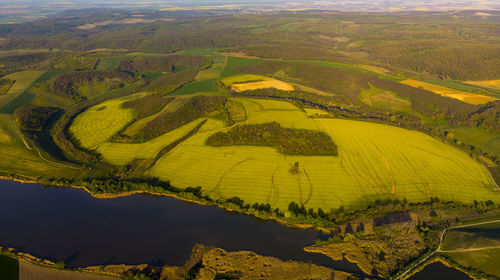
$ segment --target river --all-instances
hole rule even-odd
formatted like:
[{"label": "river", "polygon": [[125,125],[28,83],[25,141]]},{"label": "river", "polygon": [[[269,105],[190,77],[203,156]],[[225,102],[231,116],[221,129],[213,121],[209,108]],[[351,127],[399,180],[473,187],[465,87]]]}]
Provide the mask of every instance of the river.
[{"label": "river", "polygon": [[133,195],[125,197],[109,199],[96,199],[83,190],[72,188],[48,187],[38,184],[26,184],[0,179],[0,246],[11,247],[38,257],[55,261],[63,260],[69,267],[81,267],[106,264],[133,264],[182,265],[187,261],[194,245],[198,243],[215,246],[231,251],[250,250],[262,255],[278,257],[285,260],[289,259],[312,262],[332,268],[357,273],[362,273],[357,266],[347,261],[334,261],[323,255],[305,252],[303,248],[324,237],[321,233],[311,229],[291,229],[273,221],[263,221],[248,215],[231,213],[214,206],[205,206],[183,202],[171,197],[158,197],[150,195]]}]

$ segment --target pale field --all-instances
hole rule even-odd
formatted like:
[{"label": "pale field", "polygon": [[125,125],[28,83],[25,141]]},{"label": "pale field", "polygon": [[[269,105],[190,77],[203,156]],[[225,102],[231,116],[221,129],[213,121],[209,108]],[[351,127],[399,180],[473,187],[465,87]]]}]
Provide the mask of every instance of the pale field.
[{"label": "pale field", "polygon": [[420,81],[410,79],[404,80],[399,83],[408,85],[417,88],[422,87],[423,89],[431,91],[435,93],[443,96],[452,98],[457,99],[463,102],[476,105],[481,104],[485,104],[491,101],[495,101],[499,99],[488,96],[470,93],[449,88]]},{"label": "pale field", "polygon": [[39,77],[45,72],[41,71],[21,71],[11,74],[7,75],[2,78],[4,78],[12,80],[15,80],[15,82],[9,90],[7,94],[8,95],[19,94],[23,92]]},{"label": "pale field", "polygon": [[79,29],[86,30],[92,29],[99,26],[104,26],[114,24],[128,24],[147,23],[151,23],[157,21],[155,20],[136,18],[125,18],[127,19],[115,20],[111,20],[94,23],[87,24],[78,26],[75,28]]},{"label": "pale field", "polygon": [[467,81],[466,83],[483,87],[491,88],[493,89],[500,90],[500,80],[489,80],[485,81]]},{"label": "pale field", "polygon": [[236,84],[231,85],[231,89],[232,88],[238,92],[266,88],[275,88],[281,90],[287,91],[291,91],[295,89],[292,85],[285,82],[273,79],[274,80],[270,80],[255,82]]},{"label": "pale field", "polygon": [[[291,201],[302,203],[308,208],[319,208],[328,209],[342,206],[361,206],[378,198],[392,197],[401,199],[406,198],[411,202],[426,201],[432,196],[437,196],[441,199],[469,202],[475,199],[500,201],[500,195],[493,190],[493,183],[486,169],[463,152],[422,133],[385,125],[356,121],[333,119],[311,119],[302,111],[288,103],[277,101],[241,99],[237,101],[245,106],[248,120],[242,123],[260,123],[277,121],[284,127],[321,130],[330,135],[339,148],[339,156],[289,156],[278,153],[274,148],[250,146],[214,147],[205,145],[206,138],[218,131],[226,131],[221,121],[213,120],[192,137],[183,142],[158,161],[151,171],[151,175],[167,180],[177,187],[201,186],[204,192],[214,198],[238,196],[248,203],[269,203],[275,208],[286,209]],[[295,162],[299,162],[301,172],[297,175],[288,172]]]},{"label": "pale field", "polygon": [[244,74],[227,77],[222,79],[221,80],[223,84],[231,86],[231,88],[238,92],[242,92],[242,91],[259,89],[266,88],[275,88],[281,90],[289,91],[294,90],[294,86],[288,83],[272,78],[260,75]]}]

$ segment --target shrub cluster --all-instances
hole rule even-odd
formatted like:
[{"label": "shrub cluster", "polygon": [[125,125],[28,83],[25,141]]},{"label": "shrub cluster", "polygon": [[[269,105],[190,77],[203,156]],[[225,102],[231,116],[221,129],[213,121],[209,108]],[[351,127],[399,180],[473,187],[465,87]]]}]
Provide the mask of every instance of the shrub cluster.
[{"label": "shrub cluster", "polygon": [[133,73],[108,70],[102,70],[98,71],[77,71],[61,73],[57,75],[51,80],[52,86],[54,93],[77,100],[84,100],[85,98],[79,95],[78,90],[77,92],[79,86],[92,82],[102,82],[111,79],[115,79],[117,83],[115,86],[119,87],[124,85],[120,82],[124,82],[132,79],[136,76]]},{"label": "shrub cluster", "polygon": [[16,109],[14,113],[15,119],[21,129],[25,131],[42,131],[51,118],[62,110],[58,108],[48,107],[34,107],[30,106]]}]

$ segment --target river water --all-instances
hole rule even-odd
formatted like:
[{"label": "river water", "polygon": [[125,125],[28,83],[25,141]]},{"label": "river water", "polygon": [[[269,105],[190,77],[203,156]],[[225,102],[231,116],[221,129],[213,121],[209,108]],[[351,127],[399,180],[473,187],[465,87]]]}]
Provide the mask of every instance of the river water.
[{"label": "river water", "polygon": [[262,255],[273,256],[286,260],[290,259],[310,262],[350,272],[361,273],[357,266],[347,261],[334,261],[323,255],[305,252],[303,248],[314,243],[316,239],[325,237],[320,233],[311,229],[291,229],[273,221],[262,221],[247,215],[230,213],[214,206],[205,206],[187,203],[170,197],[157,197],[150,195],[135,195],[111,199],[96,199],[81,189],[53,187],[47,187],[37,184],[26,184],[0,179],[0,246],[12,247],[35,256],[55,261],[63,260],[68,266],[77,267],[105,264],[138,264],[145,263],[161,265],[182,265],[188,260],[193,246],[198,243],[216,246],[230,251],[243,250],[250,250]]}]

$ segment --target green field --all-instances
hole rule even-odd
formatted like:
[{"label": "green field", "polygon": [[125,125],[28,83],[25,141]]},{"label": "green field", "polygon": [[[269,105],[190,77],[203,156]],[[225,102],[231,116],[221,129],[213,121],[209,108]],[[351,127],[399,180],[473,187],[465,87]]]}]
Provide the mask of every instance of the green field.
[{"label": "green field", "polygon": [[217,92],[218,88],[217,87],[217,79],[212,79],[198,81],[195,81],[184,85],[180,88],[169,94],[170,95],[180,95],[193,94],[203,92]]},{"label": "green field", "polygon": [[112,57],[103,57],[99,59],[99,61],[96,66],[96,70],[110,70],[115,68],[122,57],[120,56],[116,56]]},{"label": "green field", "polygon": [[196,75],[195,80],[196,81],[218,78],[220,76],[221,72],[225,67],[226,65],[227,57],[222,55],[213,55],[211,56],[212,60],[212,65],[207,69],[201,71]]},{"label": "green field", "polygon": [[0,279],[5,280],[17,280],[19,276],[19,264],[17,259],[2,255],[0,255]]},{"label": "green field", "polygon": [[[447,256],[451,258],[462,266],[477,269],[491,275],[500,275],[500,267],[497,265],[500,258],[500,222],[490,223],[468,227],[451,229],[446,235],[443,244],[441,248]],[[478,223],[499,220],[500,216],[497,216],[471,221],[469,223]]]},{"label": "green field", "polygon": [[497,223],[487,224],[470,227],[453,229],[447,232],[446,237],[442,245],[442,250],[446,251],[451,250],[466,250],[476,248],[492,247],[497,246],[500,250],[500,222]]}]

